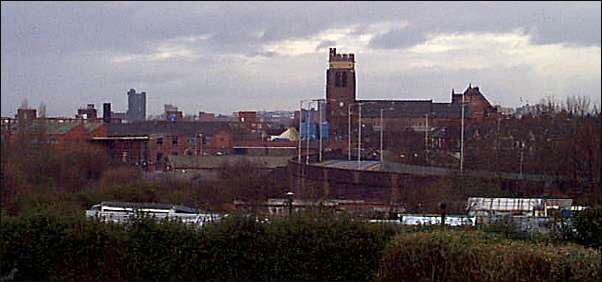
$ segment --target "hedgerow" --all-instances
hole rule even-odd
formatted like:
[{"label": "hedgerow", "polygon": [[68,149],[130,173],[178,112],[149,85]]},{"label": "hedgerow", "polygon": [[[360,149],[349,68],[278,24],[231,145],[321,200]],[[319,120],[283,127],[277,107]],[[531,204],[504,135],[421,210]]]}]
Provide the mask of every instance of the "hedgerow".
[{"label": "hedgerow", "polygon": [[220,222],[208,225],[201,229],[171,221],[156,221],[143,217],[136,218],[129,224],[104,223],[97,220],[40,213],[12,218],[4,218],[0,226],[0,275],[5,276],[16,269],[14,279],[21,280],[230,280],[415,280],[519,281],[595,280],[600,278],[599,251],[582,246],[567,243],[552,245],[540,242],[510,240],[499,235],[472,230],[468,231],[406,228],[390,225],[370,224],[345,215],[310,214],[294,214],[290,217],[265,219],[250,215],[232,215]]},{"label": "hedgerow", "polygon": [[379,272],[379,278],[383,280],[410,281],[600,281],[600,251],[571,243],[557,244],[519,240],[509,240],[500,235],[476,231],[462,231],[448,232],[436,231],[427,233],[423,232],[401,234],[394,238],[385,250]]}]

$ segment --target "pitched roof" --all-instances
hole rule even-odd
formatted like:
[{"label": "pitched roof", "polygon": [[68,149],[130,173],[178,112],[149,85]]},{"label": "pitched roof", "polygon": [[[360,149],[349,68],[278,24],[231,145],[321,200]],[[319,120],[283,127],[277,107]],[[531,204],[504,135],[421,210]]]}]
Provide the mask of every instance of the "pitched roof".
[{"label": "pitched roof", "polygon": [[108,124],[108,136],[112,137],[119,136],[137,136],[154,134],[172,136],[194,136],[197,134],[205,134],[212,135],[221,130],[225,130],[229,131],[231,128],[231,122],[189,122],[183,121],[179,122],[161,121],[147,121],[142,122],[119,124]]},{"label": "pitched roof", "polygon": [[18,128],[18,130],[23,130],[31,132],[43,133],[51,135],[60,135],[64,134],[68,132],[74,128],[80,125],[80,123],[64,122],[66,123],[56,123],[54,122],[50,123],[39,120],[36,120],[30,125],[25,128]]},{"label": "pitched roof", "polygon": [[271,168],[286,167],[291,156],[242,156],[238,155],[216,156],[204,156],[200,157],[198,156],[176,155],[169,155],[168,159],[173,168],[178,169],[214,169],[223,167],[228,162],[232,163],[234,162],[246,160],[265,168]]},{"label": "pitched roof", "polygon": [[86,131],[89,133],[95,130],[104,124],[102,123],[104,122],[87,122],[83,124]]},{"label": "pitched roof", "polygon": [[[380,110],[384,108],[383,115],[384,118],[418,118],[427,115],[442,118],[461,118],[461,104],[443,103],[433,103],[432,100],[362,100],[358,102],[367,103],[362,105],[362,116],[369,118],[375,118],[380,117]],[[465,107],[464,111],[467,118],[469,112],[468,107]]]},{"label": "pitched roof", "polygon": [[167,204],[159,203],[150,203],[128,202],[104,201],[100,203],[102,206],[106,206],[122,208],[143,209],[163,209],[168,210],[173,209],[177,212],[188,213],[194,213],[198,212],[194,209],[189,207],[178,205]]},{"label": "pitched roof", "polygon": [[384,108],[383,115],[384,118],[409,117],[423,117],[431,112],[431,108],[432,100],[361,100],[358,102],[366,103],[362,105],[362,116],[367,117],[374,117],[372,118],[380,117],[380,110]]},{"label": "pitched roof", "polygon": [[[434,117],[445,118],[461,118],[461,113],[462,109],[461,104],[443,103],[433,103],[432,106],[432,112]],[[465,117],[468,117],[469,109],[469,107],[464,107],[464,111]]]}]

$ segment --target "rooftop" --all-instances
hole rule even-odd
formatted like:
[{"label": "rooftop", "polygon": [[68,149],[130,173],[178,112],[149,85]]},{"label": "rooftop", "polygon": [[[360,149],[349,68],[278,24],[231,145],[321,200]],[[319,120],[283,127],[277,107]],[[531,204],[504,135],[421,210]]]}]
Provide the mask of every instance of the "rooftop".
[{"label": "rooftop", "polygon": [[178,205],[159,203],[150,203],[128,202],[104,201],[99,205],[107,207],[129,208],[136,209],[162,209],[169,210],[173,209],[175,212],[186,213],[197,213],[197,210],[189,207]]},{"label": "rooftop", "polygon": [[[421,175],[454,175],[459,173],[458,169],[441,167],[409,165],[405,164],[391,162],[367,161],[362,161],[359,165],[357,161],[337,160],[330,160],[315,164],[315,165],[320,166],[341,169],[379,171],[384,172]],[[491,178],[498,177],[502,179],[517,180],[541,181],[548,180],[555,180],[555,176],[539,175],[532,174],[506,173],[505,172],[497,173],[488,171],[464,170],[464,175],[472,177],[484,177]]]},{"label": "rooftop", "polygon": [[212,135],[221,130],[228,130],[232,128],[232,123],[228,122],[194,122],[180,121],[176,122],[166,121],[144,121],[146,122],[129,123],[121,124],[117,123],[113,124],[108,124],[108,136],[114,137],[117,136],[136,136],[156,134],[171,136],[194,136],[197,134],[207,134]]}]

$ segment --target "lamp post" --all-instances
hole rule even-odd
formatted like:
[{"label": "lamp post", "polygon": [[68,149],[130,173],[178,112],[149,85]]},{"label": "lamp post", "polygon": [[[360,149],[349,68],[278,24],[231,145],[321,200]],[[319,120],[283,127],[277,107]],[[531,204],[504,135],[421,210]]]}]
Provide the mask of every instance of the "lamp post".
[{"label": "lamp post", "polygon": [[359,103],[358,110],[358,116],[359,120],[358,125],[358,169],[361,164],[361,136],[362,120],[361,122],[362,117],[361,113],[362,109],[361,110],[362,103]]},{"label": "lamp post", "polygon": [[298,148],[298,162],[300,165],[301,159],[301,137],[301,131],[303,115],[303,104],[304,100],[301,100],[300,102],[300,106],[299,123],[299,129]]},{"label": "lamp post", "polygon": [[428,141],[429,137],[428,132],[430,131],[429,124],[429,118],[428,120],[429,114],[427,114],[429,113],[425,114],[425,158],[428,165],[428,151],[429,153],[428,145]]},{"label": "lamp post", "polygon": [[384,158],[383,151],[383,139],[384,125],[383,114],[384,110],[394,110],[394,108],[392,107],[390,107],[386,109],[382,108],[380,110],[380,162],[383,162]]},{"label": "lamp post", "polygon": [[200,142],[200,154],[202,158],[203,156],[203,146],[204,138],[203,134],[199,134]]},{"label": "lamp post", "polygon": [[322,161],[322,156],[323,140],[322,119],[323,117],[321,104],[323,100],[324,99],[319,99],[318,101],[319,121],[319,163],[323,162]]},{"label": "lamp post", "polygon": [[303,189],[304,183],[304,169],[302,165],[301,164],[301,159],[302,141],[302,137],[301,133],[302,129],[303,111],[303,103],[308,100],[306,99],[302,99],[304,100],[300,100],[300,106],[299,123],[299,127],[298,148],[298,159],[299,173],[301,176],[299,180],[299,184],[301,187],[301,189]]},{"label": "lamp post", "polygon": [[[309,163],[309,154],[310,136],[310,130],[311,112],[311,108],[310,108],[308,112],[308,116],[306,122],[306,155],[305,162],[307,166]],[[311,103],[310,106],[311,107]]]},{"label": "lamp post", "polygon": [[524,140],[521,140],[520,143],[520,174],[521,180],[523,177],[523,167],[524,153],[524,149],[525,145]]},{"label": "lamp post", "polygon": [[[321,163],[322,157],[322,151],[323,144],[322,140],[323,136],[322,123],[323,116],[322,112],[320,108],[321,103],[325,101],[325,99],[301,99],[300,102],[299,133],[298,154],[298,162],[301,163],[302,140],[301,135],[302,128],[303,110],[303,106],[304,102],[308,102],[311,107],[311,102],[318,102],[318,110],[320,111],[319,116],[320,135],[319,146],[319,159]],[[307,140],[306,145],[306,164],[309,164],[309,154],[310,138],[309,134],[310,126],[310,121],[311,109],[309,109],[309,113],[306,122],[307,126],[306,127],[306,135]]]},{"label": "lamp post", "polygon": [[380,161],[382,164],[383,160],[383,129],[384,131],[383,124],[383,113],[384,109],[382,107],[380,110]]},{"label": "lamp post", "polygon": [[325,101],[325,99],[311,99],[311,101],[316,102],[318,103],[317,108],[319,112],[319,158],[319,162],[322,162],[323,144],[323,130],[322,125],[323,119],[322,106],[321,106]]},{"label": "lamp post", "polygon": [[446,203],[444,202],[440,202],[439,206],[441,210],[441,225],[444,229],[445,225],[446,209]]},{"label": "lamp post", "polygon": [[348,103],[348,159],[350,162],[351,158],[351,107],[353,104],[354,103],[350,103],[349,105]]},{"label": "lamp post", "polygon": [[354,105],[358,105],[358,117],[359,121],[358,128],[358,167],[361,163],[361,150],[362,118],[362,114],[361,116],[362,111],[361,106],[364,104],[373,104],[377,102],[355,102],[357,103],[352,103],[348,104],[348,160],[351,160],[351,107]]},{"label": "lamp post", "polygon": [[286,193],[287,198],[287,202],[289,211],[289,217],[291,216],[293,207],[293,199],[294,193],[290,191]]},{"label": "lamp post", "polygon": [[367,104],[373,104],[376,102],[359,102],[354,104],[358,104],[358,120],[359,118],[358,126],[358,168],[361,164],[361,149],[362,123],[362,105]]},{"label": "lamp post", "polygon": [[460,162],[460,174],[463,174],[463,169],[464,151],[464,108],[465,104],[464,97],[465,96],[463,92],[462,96],[461,111],[461,143]]}]

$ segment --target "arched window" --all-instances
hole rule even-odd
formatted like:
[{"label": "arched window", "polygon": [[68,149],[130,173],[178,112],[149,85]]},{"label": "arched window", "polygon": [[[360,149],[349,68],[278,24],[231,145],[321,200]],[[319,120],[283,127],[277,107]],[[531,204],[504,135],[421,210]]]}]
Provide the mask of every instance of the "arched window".
[{"label": "arched window", "polygon": [[335,75],[335,86],[338,87],[342,87],[342,74],[344,73],[340,72],[336,72]]},{"label": "arched window", "polygon": [[338,87],[346,87],[347,78],[347,74],[345,71],[335,72],[335,86]]}]

